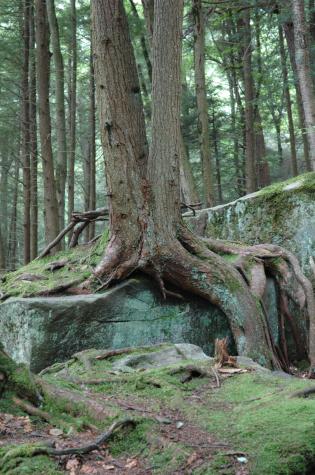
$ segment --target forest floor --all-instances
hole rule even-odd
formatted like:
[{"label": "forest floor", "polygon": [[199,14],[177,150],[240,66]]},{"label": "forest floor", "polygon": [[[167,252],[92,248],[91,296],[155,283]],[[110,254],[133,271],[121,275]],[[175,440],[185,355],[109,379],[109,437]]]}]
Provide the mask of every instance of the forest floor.
[{"label": "forest floor", "polygon": [[[247,475],[300,474],[314,473],[315,461],[315,399],[292,397],[293,392],[313,387],[313,382],[293,377],[276,376],[269,372],[262,372],[247,368],[241,373],[220,373],[220,387],[214,373],[205,377],[194,377],[184,382],[186,370],[182,368],[177,371],[179,365],[120,373],[112,370],[112,363],[120,357],[115,356],[101,360],[70,360],[68,364],[54,366],[42,376],[46,384],[54,386],[60,392],[54,397],[46,398],[42,409],[52,414],[51,424],[34,417],[29,417],[12,406],[9,395],[0,401],[0,473],[11,474],[57,475],[66,473],[72,475],[90,474],[97,475],[107,474],[197,474]],[[29,456],[28,447],[52,440],[57,448],[82,446],[93,441],[115,421],[126,418],[133,418],[137,425],[121,430],[100,449],[83,456],[74,455],[49,458],[45,455]],[[5,464],[1,455],[8,450],[8,445],[22,448],[24,443],[25,451]],[[209,362],[201,362],[198,367],[209,370]],[[72,402],[63,396],[74,395]]]}]

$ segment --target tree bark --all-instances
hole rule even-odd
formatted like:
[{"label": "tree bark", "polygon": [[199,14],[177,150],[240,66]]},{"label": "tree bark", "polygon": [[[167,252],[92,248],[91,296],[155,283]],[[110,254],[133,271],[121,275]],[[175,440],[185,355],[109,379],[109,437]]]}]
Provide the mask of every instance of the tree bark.
[{"label": "tree bark", "polygon": [[71,31],[70,76],[69,101],[70,104],[69,115],[70,128],[69,133],[69,154],[68,177],[68,219],[69,221],[74,210],[74,199],[75,167],[76,145],[76,112],[77,90],[77,25],[76,4],[76,0],[71,0]]},{"label": "tree bark", "polygon": [[245,101],[245,113],[246,141],[245,157],[246,163],[245,162],[246,173],[246,191],[249,193],[256,191],[257,187],[256,180],[255,147],[255,136],[253,127],[255,122],[254,103],[255,96],[254,89],[254,85],[252,73],[252,39],[250,21],[250,9],[244,9],[242,17],[243,56],[243,69],[244,79]]},{"label": "tree bark", "polygon": [[56,179],[59,221],[59,228],[63,230],[64,224],[65,202],[65,189],[67,173],[67,151],[66,130],[65,107],[64,78],[64,65],[60,42],[59,28],[55,8],[55,0],[47,0],[47,8],[49,25],[51,36],[51,40],[55,70],[56,110],[57,153],[56,168]]},{"label": "tree bark", "polygon": [[293,176],[298,176],[298,170],[296,148],[296,142],[294,126],[292,110],[291,96],[288,78],[288,73],[284,42],[283,31],[281,24],[278,25],[279,45],[281,63],[284,91],[289,131],[290,142],[291,162],[291,167]]},{"label": "tree bark", "polygon": [[211,158],[209,123],[207,98],[206,91],[205,66],[205,33],[204,18],[201,0],[193,0],[193,7],[194,29],[194,58],[195,78],[196,94],[198,117],[199,140],[203,182],[204,202],[205,208],[214,205],[214,197]]},{"label": "tree bark", "polygon": [[30,92],[29,73],[30,65],[29,61],[30,53],[30,0],[24,0],[23,5],[23,30],[22,34],[23,40],[23,56],[22,79],[22,89],[21,93],[22,97],[21,103],[22,107],[21,115],[22,129],[22,137],[21,152],[23,164],[23,189],[24,221],[23,225],[24,229],[24,264],[27,264],[30,260],[31,255],[30,248],[30,237],[31,223],[30,219],[31,213],[31,184],[30,161]]},{"label": "tree bark", "polygon": [[9,235],[8,254],[8,266],[9,270],[15,270],[17,265],[17,220],[19,188],[19,175],[20,165],[18,160],[15,160],[14,173],[14,183],[12,203],[12,209],[10,219]]},{"label": "tree bark", "polygon": [[45,226],[45,235],[47,244],[53,240],[58,234],[59,225],[58,208],[54,171],[51,138],[51,124],[49,98],[50,56],[49,49],[49,34],[45,0],[35,0],[36,24],[36,41],[37,47],[36,51],[37,65],[37,73],[38,79],[37,83],[39,103],[39,122],[42,162],[43,166],[44,196]]},{"label": "tree bark", "polygon": [[31,198],[30,221],[30,254],[31,260],[35,259],[38,253],[38,184],[37,180],[38,168],[37,132],[37,108],[36,85],[36,70],[35,47],[35,31],[34,8],[34,4],[33,0],[31,1],[30,24],[30,76],[29,80],[30,84],[30,108],[29,112],[30,118],[30,164],[31,186],[31,193],[30,200]]},{"label": "tree bark", "polygon": [[294,27],[294,34],[295,56],[298,76],[302,99],[302,102],[305,118],[306,131],[310,148],[310,159],[312,171],[315,171],[315,96],[312,79],[310,64],[309,38],[305,19],[304,0],[292,0],[292,11]]},{"label": "tree bark", "polygon": [[240,354],[251,355],[267,365],[272,361],[277,365],[263,315],[245,282],[235,270],[186,229],[181,220],[180,209],[179,161],[180,149],[180,75],[181,25],[183,2],[178,0],[155,0],[155,16],[152,57],[153,72],[152,93],[152,140],[146,173],[145,133],[142,107],[138,96],[134,98],[134,90],[140,91],[136,76],[136,66],[132,50],[122,1],[106,0],[96,0],[92,3],[93,35],[96,85],[109,192],[111,237],[104,256],[98,266],[94,269],[93,277],[83,285],[92,285],[95,277],[104,281],[103,286],[124,278],[138,269],[152,276],[157,282],[164,296],[168,294],[164,282],[196,294],[219,306],[228,317]]},{"label": "tree bark", "polygon": [[302,99],[299,81],[297,72],[297,68],[295,56],[294,37],[294,27],[292,22],[285,22],[283,25],[283,29],[285,34],[289,55],[291,66],[293,72],[295,85],[296,95],[296,99],[298,111],[299,119],[299,127],[301,131],[303,143],[304,159],[305,164],[307,171],[311,171],[311,166],[309,152],[309,145],[307,136],[306,132],[305,121],[305,117],[302,103]]}]

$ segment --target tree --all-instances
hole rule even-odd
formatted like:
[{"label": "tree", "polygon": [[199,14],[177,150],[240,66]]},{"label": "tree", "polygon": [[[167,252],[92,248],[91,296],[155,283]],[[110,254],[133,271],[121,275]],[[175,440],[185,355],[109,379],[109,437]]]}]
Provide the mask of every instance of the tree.
[{"label": "tree", "polygon": [[288,122],[290,142],[291,159],[292,173],[294,176],[298,175],[298,170],[296,148],[296,142],[294,125],[292,109],[291,96],[288,78],[288,72],[287,65],[285,48],[284,44],[283,31],[281,24],[279,22],[278,28],[279,42],[279,46],[281,62],[283,81],[284,95],[286,106]]},{"label": "tree", "polygon": [[43,167],[44,183],[45,232],[47,243],[51,242],[58,234],[59,227],[58,208],[55,181],[51,137],[51,124],[49,98],[50,55],[49,50],[49,34],[46,9],[46,0],[35,0],[36,32],[37,56],[37,71],[38,79],[37,83],[38,87],[39,109],[39,122],[41,149],[41,154]]},{"label": "tree", "polygon": [[315,95],[310,64],[310,55],[308,33],[305,19],[304,0],[292,0],[292,11],[294,27],[294,36],[295,56],[298,76],[302,99],[302,101],[305,118],[306,131],[310,148],[310,158],[312,170],[315,170]]},{"label": "tree", "polygon": [[70,76],[69,99],[70,106],[69,115],[70,122],[69,133],[69,155],[68,178],[68,219],[71,219],[71,215],[74,210],[74,185],[75,167],[76,145],[76,112],[77,90],[77,25],[76,4],[76,0],[71,0],[71,40],[70,59],[71,69]]},{"label": "tree", "polygon": [[57,144],[56,177],[57,193],[59,220],[59,226],[62,230],[64,226],[65,196],[65,190],[67,171],[67,151],[66,130],[65,107],[64,80],[64,65],[60,42],[59,28],[55,8],[55,0],[47,0],[47,8],[53,55],[55,70],[56,102],[56,122]]},{"label": "tree", "polygon": [[246,147],[245,150],[246,185],[246,191],[249,193],[256,191],[257,187],[256,179],[255,146],[254,124],[255,120],[254,103],[255,96],[252,63],[252,40],[250,20],[250,9],[244,9],[242,20],[242,28],[241,26],[243,41],[243,64],[244,84],[245,106]]},{"label": "tree", "polygon": [[[104,286],[127,277],[136,270],[146,273],[156,280],[164,296],[175,294],[166,285],[197,294],[221,308],[229,320],[239,354],[249,354],[262,363],[278,367],[284,364],[280,349],[277,356],[262,308],[259,303],[265,283],[264,265],[270,271],[285,276],[279,264],[285,261],[297,278],[299,288],[306,296],[313,331],[314,300],[310,283],[301,274],[293,256],[277,246],[255,246],[251,248],[198,237],[191,233],[183,223],[180,212],[179,161],[180,151],[180,81],[181,73],[180,69],[183,1],[179,0],[155,0],[152,54],[152,138],[149,155],[147,151],[143,110],[135,60],[130,40],[127,21],[122,1],[110,0],[94,0],[92,4],[92,21],[96,86],[103,147],[106,163],[107,182],[110,206],[110,238],[104,256],[94,271],[93,277],[84,283],[83,287],[92,286],[94,277],[104,280]],[[221,252],[241,255],[244,260],[249,257],[259,258],[252,267],[248,278],[249,286],[237,271],[216,253]],[[315,364],[314,340],[310,338],[310,352],[312,369]],[[285,289],[278,278],[280,295],[284,295]],[[272,266],[268,266],[272,257],[277,257]]]},{"label": "tree", "polygon": [[214,204],[213,180],[212,176],[210,140],[208,108],[206,91],[205,68],[205,31],[204,18],[201,0],[193,0],[194,32],[194,57],[195,79],[196,95],[198,115],[198,123],[200,150],[202,169],[204,200],[204,205],[208,207]]},{"label": "tree", "polygon": [[23,172],[24,224],[24,263],[27,264],[30,260],[30,256],[31,252],[30,247],[30,235],[31,188],[30,159],[30,92],[29,75],[30,39],[30,10],[31,6],[29,0],[24,0],[23,9],[23,29],[22,33],[23,41],[23,56],[22,79],[22,85],[21,89],[22,95],[21,102],[22,108],[21,112],[22,132],[22,148],[21,152],[23,161]]}]

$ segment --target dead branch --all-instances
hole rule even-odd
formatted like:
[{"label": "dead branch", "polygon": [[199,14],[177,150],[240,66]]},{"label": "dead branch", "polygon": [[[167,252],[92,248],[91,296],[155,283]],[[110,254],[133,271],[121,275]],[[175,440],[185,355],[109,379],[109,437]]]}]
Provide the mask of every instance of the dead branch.
[{"label": "dead branch", "polygon": [[74,247],[77,245],[79,236],[82,232],[86,226],[95,221],[108,219],[109,212],[107,208],[103,207],[105,208],[101,208],[84,212],[73,211],[70,222],[58,235],[51,243],[47,245],[45,249],[40,253],[36,259],[40,259],[48,255],[53,248],[62,240],[64,236],[70,232],[78,223],[82,223],[79,227],[78,225],[73,235],[70,243],[70,247]]},{"label": "dead branch", "polygon": [[74,448],[56,449],[48,447],[44,449],[44,453],[48,455],[56,456],[71,455],[80,455],[87,454],[91,452],[96,450],[100,450],[102,445],[107,441],[119,430],[128,426],[135,427],[136,423],[133,419],[128,418],[123,420],[113,423],[107,431],[103,433],[93,442],[89,444]]}]

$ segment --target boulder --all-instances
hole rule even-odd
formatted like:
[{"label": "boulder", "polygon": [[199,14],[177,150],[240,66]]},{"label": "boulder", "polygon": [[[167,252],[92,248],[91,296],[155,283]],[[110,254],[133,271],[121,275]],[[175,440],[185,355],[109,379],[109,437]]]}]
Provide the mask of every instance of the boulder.
[{"label": "boulder", "polygon": [[259,191],[245,196],[235,201],[199,212],[195,218],[189,218],[190,225],[195,229],[201,231],[208,236],[219,239],[244,242],[249,244],[270,243],[280,245],[297,255],[304,273],[310,278],[315,279],[310,260],[315,258],[315,173],[307,173],[285,182],[274,184]]},{"label": "boulder", "polygon": [[186,300],[170,299],[164,300],[153,281],[145,277],[140,276],[128,280],[102,293],[90,295],[26,298],[11,298],[0,305],[0,339],[6,350],[15,361],[28,363],[33,371],[37,372],[53,363],[66,360],[73,354],[88,348],[117,348],[148,345],[164,342],[183,343],[188,342],[199,346],[209,355],[213,354],[215,338],[229,337],[231,343],[230,350],[235,353],[232,335],[225,315],[216,308],[200,298],[188,295]]}]

